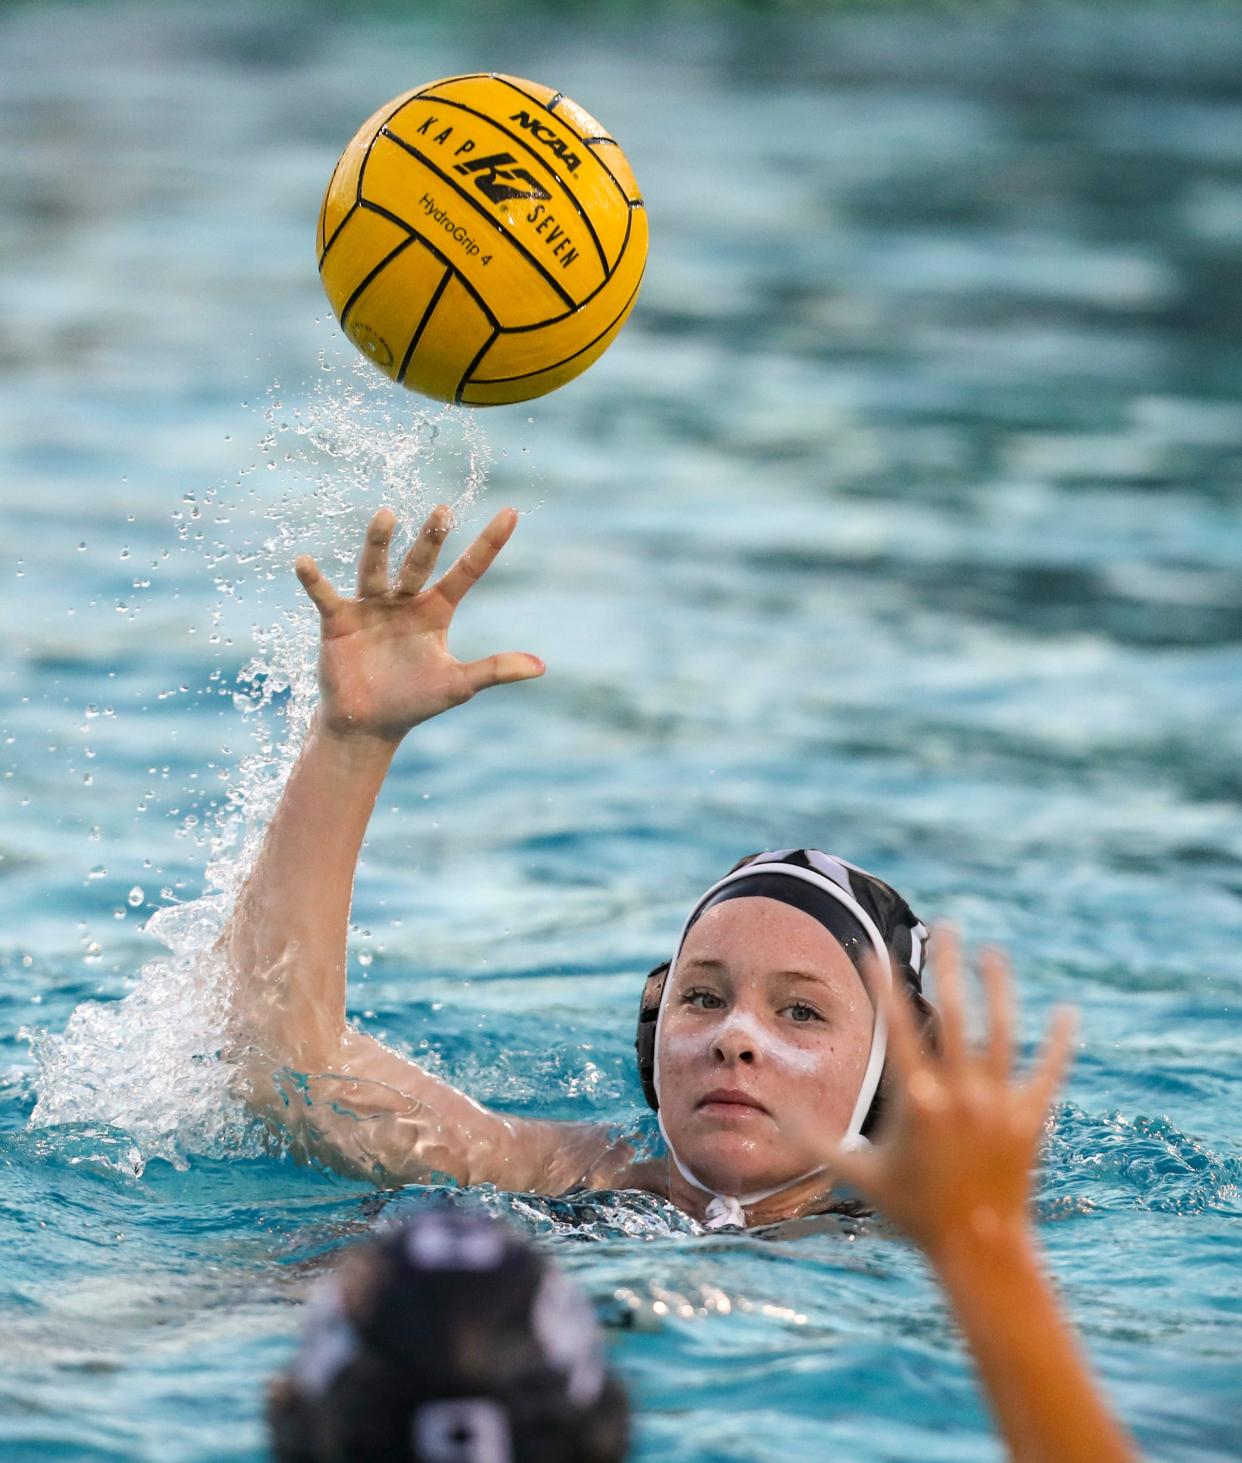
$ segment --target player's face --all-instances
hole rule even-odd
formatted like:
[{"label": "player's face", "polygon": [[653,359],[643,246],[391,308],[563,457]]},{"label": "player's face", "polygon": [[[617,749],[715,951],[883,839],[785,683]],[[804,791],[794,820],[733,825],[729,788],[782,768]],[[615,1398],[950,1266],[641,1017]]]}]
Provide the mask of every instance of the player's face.
[{"label": "player's face", "polygon": [[838,942],[812,917],[779,901],[750,896],[717,904],[696,922],[683,945],[661,1015],[658,1039],[661,1114],[668,1137],[683,1163],[712,1190],[738,1195],[783,1185],[824,1164],[831,1143],[843,1136],[859,1092],[870,1049],[874,1013],[860,976]]}]

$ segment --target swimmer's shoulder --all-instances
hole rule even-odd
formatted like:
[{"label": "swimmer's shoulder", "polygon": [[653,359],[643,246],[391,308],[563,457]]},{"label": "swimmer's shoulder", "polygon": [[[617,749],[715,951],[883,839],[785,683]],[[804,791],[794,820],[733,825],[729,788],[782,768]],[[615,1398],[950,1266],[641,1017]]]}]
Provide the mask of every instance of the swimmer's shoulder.
[{"label": "swimmer's shoulder", "polygon": [[617,1181],[600,1187],[621,1188],[637,1190],[665,1198],[669,1198],[668,1166],[664,1160],[632,1157],[620,1167]]},{"label": "swimmer's shoulder", "polygon": [[638,1132],[619,1132],[616,1127],[601,1127],[596,1130],[601,1141],[600,1146],[589,1165],[562,1193],[585,1193],[602,1190],[635,1190],[668,1199],[668,1165],[663,1159],[652,1156]]},{"label": "swimmer's shoulder", "polygon": [[619,1143],[609,1149],[584,1177],[580,1187],[587,1190],[637,1190],[668,1198],[668,1182],[667,1165],[661,1161],[636,1155],[630,1143]]}]

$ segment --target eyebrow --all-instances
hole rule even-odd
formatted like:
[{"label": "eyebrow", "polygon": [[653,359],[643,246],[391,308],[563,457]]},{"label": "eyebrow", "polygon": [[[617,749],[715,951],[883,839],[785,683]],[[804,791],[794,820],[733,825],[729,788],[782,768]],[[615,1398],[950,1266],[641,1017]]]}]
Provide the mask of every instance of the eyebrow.
[{"label": "eyebrow", "polygon": [[[822,986],[831,985],[823,976],[813,972],[796,969],[783,969],[773,973],[777,978],[810,983]],[[709,958],[701,958],[688,961],[682,969],[696,969],[722,971],[727,968],[725,961]]]}]

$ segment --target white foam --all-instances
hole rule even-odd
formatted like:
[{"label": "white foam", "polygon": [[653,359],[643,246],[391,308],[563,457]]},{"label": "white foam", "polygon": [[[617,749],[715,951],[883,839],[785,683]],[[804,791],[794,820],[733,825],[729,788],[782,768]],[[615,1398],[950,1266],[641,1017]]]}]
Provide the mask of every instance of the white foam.
[{"label": "white foam", "polygon": [[342,591],[351,593],[363,523],[382,502],[395,510],[404,536],[416,531],[435,501],[447,501],[460,521],[485,487],[491,455],[477,417],[459,408],[429,406],[396,389],[342,343],[321,357],[321,376],[302,403],[286,405],[278,382],[269,389],[257,457],[232,487],[187,494],[174,516],[182,539],[213,568],[219,598],[210,613],[212,642],[231,658],[227,626],[236,609],[249,618],[255,650],[239,675],[233,701],[253,744],[227,779],[227,792],[216,816],[201,823],[188,816],[180,833],[199,845],[207,869],[202,897],[158,911],[145,927],[168,951],[142,966],[135,988],[119,1000],[82,1002],[61,1033],[32,1032],[38,1096],[31,1125],[104,1124],[125,1131],[138,1146],[134,1170],[154,1156],[184,1167],[189,1154],[228,1156],[259,1151],[264,1139],[232,1094],[227,1052],[225,970],[211,950],[255,858],[316,702],[317,618],[293,579],[292,562],[298,553],[311,552]]}]

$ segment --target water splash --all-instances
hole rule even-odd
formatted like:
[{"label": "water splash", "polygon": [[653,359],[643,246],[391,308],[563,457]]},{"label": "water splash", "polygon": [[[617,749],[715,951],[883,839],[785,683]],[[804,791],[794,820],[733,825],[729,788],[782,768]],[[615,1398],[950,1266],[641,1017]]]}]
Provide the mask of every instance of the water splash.
[{"label": "water splash", "polygon": [[257,524],[218,564],[217,585],[228,585],[231,597],[267,601],[275,584],[277,608],[267,623],[255,623],[252,633],[255,651],[238,676],[233,702],[247,720],[255,744],[229,787],[225,807],[210,835],[206,883],[230,904],[249,869],[305,732],[316,700],[317,621],[305,600],[290,593],[290,567],[296,555],[310,553],[342,592],[351,587],[363,522],[382,504],[393,509],[399,521],[392,562],[399,562],[405,544],[437,502],[447,502],[460,524],[486,487],[492,455],[476,415],[457,407],[414,407],[363,359],[321,352],[321,375],[304,403],[286,410],[278,381],[269,388],[260,443],[261,467],[280,474],[282,490],[274,499],[263,491]]},{"label": "water splash", "polygon": [[157,1157],[184,1168],[190,1153],[255,1157],[264,1149],[264,1136],[231,1094],[231,1068],[222,1058],[226,1015],[221,966],[210,950],[221,924],[219,900],[205,899],[158,912],[146,926],[171,952],[144,965],[135,988],[119,1001],[84,1001],[73,1011],[63,1033],[29,1032],[36,1064],[37,1099],[30,1126],[66,1128],[66,1141],[83,1130],[114,1129],[129,1136],[125,1168],[133,1177],[141,1174],[146,1162]]},{"label": "water splash", "polygon": [[384,1202],[385,1219],[394,1223],[416,1212],[448,1205],[504,1220],[533,1237],[580,1246],[594,1242],[611,1242],[621,1235],[636,1239],[651,1240],[703,1235],[702,1226],[668,1200],[635,1190],[613,1191],[600,1190],[557,1197],[505,1192],[489,1184],[473,1185],[468,1191],[440,1183],[405,1191]]},{"label": "water splash", "polygon": [[[268,389],[256,459],[230,487],[186,494],[173,517],[182,546],[203,556],[213,574],[218,598],[209,613],[209,639],[218,661],[210,680],[231,696],[252,744],[234,771],[223,772],[228,790],[212,817],[187,816],[180,831],[198,844],[206,866],[204,893],[198,899],[159,910],[145,926],[170,952],[144,965],[134,989],[118,1001],[85,1001],[73,1012],[63,1033],[30,1032],[37,1070],[32,1127],[105,1127],[127,1133],[136,1147],[134,1171],[155,1156],[183,1168],[192,1154],[226,1157],[260,1152],[266,1139],[231,1093],[231,1069],[225,1057],[227,1020],[226,973],[214,946],[254,859],[306,730],[316,699],[317,619],[309,605],[296,596],[289,568],[297,554],[310,553],[343,591],[351,585],[362,525],[381,503],[396,511],[400,527],[393,560],[436,502],[448,502],[460,523],[486,486],[491,453],[476,416],[459,408],[426,406],[398,391],[341,343],[321,352],[319,377],[302,401],[287,405],[279,382]],[[249,612],[254,651],[231,687],[223,664],[234,643],[228,629],[240,606]]]},{"label": "water splash", "polygon": [[1160,1213],[1237,1215],[1242,1198],[1242,1158],[1214,1152],[1163,1117],[1128,1117],[1118,1112],[1096,1116],[1067,1103],[1051,1135],[1041,1197],[1050,1214],[1087,1210],[1143,1210]]}]

